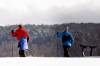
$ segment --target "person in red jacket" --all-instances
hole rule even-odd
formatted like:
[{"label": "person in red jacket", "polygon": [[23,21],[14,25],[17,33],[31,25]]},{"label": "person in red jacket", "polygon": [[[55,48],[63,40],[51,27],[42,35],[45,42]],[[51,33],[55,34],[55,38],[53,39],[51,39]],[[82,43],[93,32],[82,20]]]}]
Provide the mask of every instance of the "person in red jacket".
[{"label": "person in red jacket", "polygon": [[25,57],[25,53],[28,51],[28,47],[29,35],[28,33],[22,25],[18,25],[18,27],[16,31],[12,30],[11,31],[12,36],[18,38],[16,39],[20,42],[18,42],[19,54],[20,57]]}]

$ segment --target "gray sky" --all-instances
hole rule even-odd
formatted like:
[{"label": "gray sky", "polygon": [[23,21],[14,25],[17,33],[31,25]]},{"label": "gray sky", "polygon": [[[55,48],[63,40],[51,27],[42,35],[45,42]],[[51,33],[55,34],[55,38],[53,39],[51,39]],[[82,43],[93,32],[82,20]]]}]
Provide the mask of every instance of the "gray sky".
[{"label": "gray sky", "polygon": [[70,22],[77,22],[75,23],[84,22],[90,22],[99,23],[100,21],[100,0],[0,0],[0,25],[5,25],[22,24],[58,24]]}]

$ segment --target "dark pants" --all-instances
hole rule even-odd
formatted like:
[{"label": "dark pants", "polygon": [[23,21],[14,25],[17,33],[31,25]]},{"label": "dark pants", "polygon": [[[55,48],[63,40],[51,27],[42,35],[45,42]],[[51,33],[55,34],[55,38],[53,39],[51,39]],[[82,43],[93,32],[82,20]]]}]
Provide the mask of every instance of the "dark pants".
[{"label": "dark pants", "polygon": [[68,53],[68,51],[70,47],[68,46],[64,46],[63,44],[64,56],[65,57],[70,57]]},{"label": "dark pants", "polygon": [[19,50],[19,56],[21,57],[25,57],[30,55],[29,52],[29,50]]},{"label": "dark pants", "polygon": [[19,50],[19,56],[21,57],[25,57],[25,51],[23,50]]}]

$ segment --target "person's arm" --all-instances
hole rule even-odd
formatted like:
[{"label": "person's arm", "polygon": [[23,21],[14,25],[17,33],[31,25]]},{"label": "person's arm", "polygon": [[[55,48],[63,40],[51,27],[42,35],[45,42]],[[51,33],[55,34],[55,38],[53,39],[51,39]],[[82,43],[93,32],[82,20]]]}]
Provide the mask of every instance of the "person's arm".
[{"label": "person's arm", "polygon": [[27,42],[29,42],[29,36],[27,39]]},{"label": "person's arm", "polygon": [[14,30],[11,30],[11,35],[14,37],[18,36],[17,35],[16,31],[15,33]]},{"label": "person's arm", "polygon": [[30,37],[27,31],[26,32],[27,42],[29,42]]},{"label": "person's arm", "polygon": [[71,38],[71,43],[74,44],[74,39],[72,35]]},{"label": "person's arm", "polygon": [[74,39],[72,35],[72,33],[68,32],[67,31],[66,35],[70,35],[70,40],[71,44],[74,44]]}]

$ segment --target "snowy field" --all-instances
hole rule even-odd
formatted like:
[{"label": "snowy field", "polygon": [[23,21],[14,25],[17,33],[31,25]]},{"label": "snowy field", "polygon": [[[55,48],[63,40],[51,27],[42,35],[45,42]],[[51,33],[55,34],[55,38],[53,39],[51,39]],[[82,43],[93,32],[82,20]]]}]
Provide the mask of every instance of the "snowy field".
[{"label": "snowy field", "polygon": [[5,66],[70,66],[68,65],[73,66],[73,65],[78,66],[85,66],[89,65],[87,66],[93,65],[91,66],[98,65],[100,64],[100,58],[96,57],[98,58],[95,57],[95,58],[88,57],[87,59],[87,57],[83,58],[57,58],[51,57],[53,58],[44,57],[46,58],[42,57],[27,57],[23,58],[17,57],[11,57],[13,58],[10,57],[6,58],[0,58],[0,65]]}]

